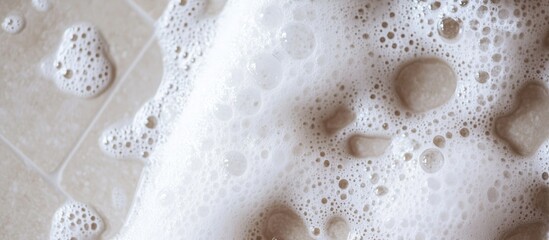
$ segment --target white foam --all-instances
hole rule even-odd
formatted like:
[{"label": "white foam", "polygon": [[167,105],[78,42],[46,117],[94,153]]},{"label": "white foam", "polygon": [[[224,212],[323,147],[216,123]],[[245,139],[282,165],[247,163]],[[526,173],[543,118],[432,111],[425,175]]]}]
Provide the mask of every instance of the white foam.
[{"label": "white foam", "polygon": [[40,12],[45,12],[49,10],[51,6],[51,4],[49,0],[32,0],[32,4],[35,9]]},{"label": "white foam", "polygon": [[92,208],[89,205],[71,200],[69,200],[55,212],[52,222],[50,234],[50,240],[63,240],[67,239],[74,240],[91,240],[98,239],[105,228],[103,221],[99,214]]},{"label": "white foam", "polygon": [[5,32],[12,34],[16,34],[20,32],[24,29],[26,23],[24,17],[19,14],[13,13],[5,17],[2,23],[2,27]]},{"label": "white foam", "polygon": [[[438,7],[422,1],[229,1],[212,10],[208,1],[171,1],[157,24],[157,34],[164,56],[165,73],[157,95],[142,108],[131,123],[113,127],[106,131],[101,143],[105,151],[117,157],[142,157],[142,135],[155,136],[153,144],[147,147],[147,162],[130,215],[117,239],[172,239],[184,236],[188,239],[260,239],[277,235],[296,234],[315,239],[337,239],[344,235],[353,239],[498,239],[510,230],[525,223],[541,221],[547,217],[535,204],[534,196],[545,183],[541,172],[548,172],[547,157],[549,147],[546,142],[531,156],[518,156],[494,132],[494,119],[512,109],[517,89],[533,80],[547,83],[548,65],[542,42],[549,24],[543,17],[549,9],[542,1],[523,3],[442,2]],[[412,112],[400,102],[395,83],[400,69],[411,61],[426,57],[441,59],[454,71],[457,81],[445,95],[444,100],[424,111]],[[385,151],[359,159],[348,153],[348,139],[355,134],[392,138]],[[352,114],[333,131],[327,133],[324,122],[342,107]],[[439,23],[445,16],[460,20],[459,29],[444,29],[443,37],[439,33]],[[285,221],[270,222],[269,217],[282,210],[294,227],[275,229]]]},{"label": "white foam", "polygon": [[[196,72],[202,61],[203,55],[214,34],[212,26],[216,19],[211,16],[224,5],[224,1],[215,1],[210,4],[200,1],[187,2],[186,0],[179,0],[170,2],[158,25],[156,34],[164,54],[164,68],[166,72],[179,73],[165,75],[156,95],[143,106],[130,124],[118,124],[107,129],[103,133],[99,143],[103,151],[112,156],[119,158],[130,158],[147,160],[156,147],[164,141],[164,137],[170,132],[173,122],[172,118],[179,115],[183,106],[195,84]],[[147,119],[156,118],[157,126],[153,128],[146,127]],[[190,9],[186,14],[178,14],[182,9]],[[253,105],[245,111],[253,111],[257,105]],[[229,113],[225,112],[221,118],[227,118]],[[252,94],[251,98],[258,97]],[[201,20],[197,21],[199,15]]]},{"label": "white foam", "polygon": [[[115,76],[115,71],[114,66],[108,55],[108,47],[101,35],[96,27],[89,23],[77,23],[65,30],[58,49],[54,57],[46,57],[42,67],[43,73],[54,80],[54,82],[59,89],[64,92],[79,97],[94,97],[105,91],[112,82]],[[48,61],[53,59],[53,62]]]},{"label": "white foam", "polygon": [[279,38],[282,46],[289,56],[295,59],[302,59],[307,57],[312,54],[316,46],[315,35],[310,27],[302,23],[290,23],[283,27],[282,27],[279,34]]},{"label": "white foam", "polygon": [[99,144],[104,152],[114,157],[131,157],[144,160],[148,158],[162,137],[161,133],[165,130],[165,125],[162,121],[163,119],[160,111],[161,105],[153,101],[150,101],[141,108],[130,125],[125,125],[117,124],[104,131]]}]

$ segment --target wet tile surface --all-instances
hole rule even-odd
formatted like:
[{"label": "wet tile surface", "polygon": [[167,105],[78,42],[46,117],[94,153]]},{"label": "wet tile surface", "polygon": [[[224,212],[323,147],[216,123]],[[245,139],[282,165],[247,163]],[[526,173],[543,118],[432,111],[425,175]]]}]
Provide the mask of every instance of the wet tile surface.
[{"label": "wet tile surface", "polygon": [[112,125],[131,121],[135,113],[144,102],[153,97],[160,82],[162,71],[161,57],[159,47],[153,44],[149,50],[145,52],[144,57],[137,64],[135,69],[128,77],[109,105],[100,117],[97,123],[83,143],[65,170],[61,186],[78,200],[93,205],[98,211],[104,215],[107,225],[107,229],[103,237],[112,237],[122,225],[131,204],[138,182],[143,163],[136,159],[112,159],[104,154],[99,145],[100,138],[102,131]]},{"label": "wet tile surface", "polygon": [[[53,170],[67,155],[112,90],[120,81],[147,41],[152,35],[152,27],[122,1],[111,1],[107,4],[103,1],[52,1],[52,8],[46,13],[34,10],[29,1],[8,0],[0,2],[1,17],[13,11],[20,12],[27,20],[26,26],[21,33],[12,35],[2,31],[0,35],[1,70],[0,79],[0,88],[3,92],[0,96],[0,132],[22,150],[42,168],[48,172]],[[90,22],[98,28],[109,47],[109,52],[116,69],[116,78],[108,90],[96,98],[83,99],[66,94],[57,89],[53,81],[41,74],[40,66],[43,59],[47,56],[55,53],[65,28],[79,22]]]},{"label": "wet tile surface", "polygon": [[[142,161],[127,159],[122,160],[109,158],[99,149],[98,140],[104,128],[124,120],[130,121],[141,105],[154,95],[162,77],[162,59],[159,47],[155,43],[147,45],[153,34],[153,27],[148,16],[141,15],[129,5],[129,1],[84,1],[50,0],[51,6],[47,12],[40,12],[32,7],[31,1],[5,0],[0,2],[0,20],[12,13],[24,16],[27,25],[19,34],[9,34],[0,29],[0,113],[0,134],[26,155],[41,169],[47,173],[56,170],[74,148],[75,153],[66,166],[60,185],[73,199],[92,205],[103,217],[107,228],[102,238],[108,239],[116,233],[124,221],[132,201],[143,165]],[[55,211],[66,199],[30,168],[26,167],[7,145],[0,141],[0,187],[5,193],[0,196],[0,239],[48,239],[51,219]],[[109,47],[109,54],[116,68],[116,77],[112,85],[98,97],[83,99],[63,93],[40,70],[44,58],[55,54],[65,29],[78,22],[89,22],[96,26]],[[161,15],[167,1],[136,0],[135,4],[139,6],[154,19]],[[84,136],[82,143],[76,146],[80,136]],[[85,135],[88,125],[91,130]],[[105,111],[98,115],[103,106]]]},{"label": "wet tile surface", "polygon": [[51,219],[56,209],[63,203],[64,199],[62,195],[58,193],[49,185],[35,172],[26,167],[23,163],[7,146],[0,142],[0,189],[2,189],[2,194],[0,194],[0,233],[3,239],[48,239]]},{"label": "wet tile surface", "polygon": [[145,12],[153,19],[155,20],[159,18],[163,12],[166,4],[168,3],[168,0],[133,0],[136,4],[140,6],[143,10]]}]

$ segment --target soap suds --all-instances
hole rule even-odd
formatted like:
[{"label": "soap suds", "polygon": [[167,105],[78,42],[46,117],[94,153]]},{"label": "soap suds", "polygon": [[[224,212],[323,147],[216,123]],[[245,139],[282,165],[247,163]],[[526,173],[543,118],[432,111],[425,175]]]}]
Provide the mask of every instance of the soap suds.
[{"label": "soap suds", "polygon": [[[506,134],[507,127],[497,127],[508,117],[532,116],[543,120],[543,90],[528,94],[526,106],[519,90],[535,79],[547,85],[547,52],[543,44],[549,24],[546,15],[549,8],[544,1],[512,2],[486,1],[312,1],[178,1],[170,2],[156,25],[156,34],[164,55],[164,75],[158,93],[142,107],[134,119],[106,129],[100,141],[103,151],[119,158],[138,158],[147,162],[130,215],[117,239],[157,238],[172,239],[182,236],[192,239],[269,239],[273,237],[309,239],[413,239],[496,239],[546,231],[544,223],[535,228],[518,226],[540,222],[547,217],[535,197],[548,178],[547,152],[549,148],[544,137],[527,138],[534,128],[535,136],[544,134],[536,120],[515,131],[521,138]],[[348,141],[354,136],[367,136],[367,141]]]},{"label": "soap suds", "polygon": [[89,23],[77,23],[65,30],[61,42],[57,51],[53,57],[46,57],[42,65],[42,70],[44,74],[52,79],[57,87],[64,92],[79,97],[87,98],[94,97],[104,92],[112,83],[115,76],[115,70],[112,61],[108,55],[108,46],[96,27]]}]

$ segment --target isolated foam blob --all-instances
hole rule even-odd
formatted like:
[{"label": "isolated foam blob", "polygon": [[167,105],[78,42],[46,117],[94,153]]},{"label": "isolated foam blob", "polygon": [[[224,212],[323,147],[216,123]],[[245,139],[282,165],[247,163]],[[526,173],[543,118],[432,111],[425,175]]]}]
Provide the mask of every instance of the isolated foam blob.
[{"label": "isolated foam blob", "polygon": [[33,6],[37,11],[44,12],[48,11],[50,9],[51,5],[49,0],[32,0],[32,4]]},{"label": "isolated foam blob", "polygon": [[50,234],[50,240],[63,240],[67,239],[72,240],[92,240],[99,239],[105,228],[103,220],[97,212],[89,205],[71,200],[69,200],[54,213]]},{"label": "isolated foam blob", "polygon": [[126,125],[116,124],[105,130],[99,140],[99,145],[104,152],[113,157],[118,158],[132,158],[144,160],[147,160],[157,145],[162,139],[161,131],[164,131],[165,124],[162,124],[162,120],[166,114],[161,115],[160,108],[161,110],[160,104],[157,102],[152,100],[144,105],[135,116],[131,124]]},{"label": "isolated foam blob", "polygon": [[9,14],[9,15],[5,17],[2,23],[2,27],[5,32],[12,34],[16,34],[20,32],[24,29],[26,23],[24,17],[18,14]]},{"label": "isolated foam blob", "polygon": [[[52,63],[47,61],[43,64],[54,66],[52,72],[45,70],[46,74],[51,74],[56,86],[62,91],[75,96],[82,97],[94,97],[104,92],[114,79],[114,66],[108,56],[108,49],[107,45],[96,27],[88,23],[78,23],[66,29]],[[46,68],[51,68],[51,66],[46,66]]]}]

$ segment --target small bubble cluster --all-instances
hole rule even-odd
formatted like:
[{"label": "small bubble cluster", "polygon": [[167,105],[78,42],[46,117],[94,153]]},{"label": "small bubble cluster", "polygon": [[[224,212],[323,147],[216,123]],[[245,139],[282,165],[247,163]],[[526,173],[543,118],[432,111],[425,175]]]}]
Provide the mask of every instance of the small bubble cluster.
[{"label": "small bubble cluster", "polygon": [[89,205],[71,200],[69,200],[55,212],[52,222],[50,234],[50,240],[92,240],[99,239],[105,228],[104,222],[98,213]]},{"label": "small bubble cluster", "polygon": [[2,27],[5,32],[12,34],[16,34],[21,32],[25,27],[26,22],[24,17],[18,14],[13,13],[6,16],[2,22]]},{"label": "small bubble cluster", "polygon": [[162,140],[162,135],[160,134],[164,129],[160,119],[166,115],[159,112],[160,104],[151,101],[146,105],[144,105],[136,115],[131,124],[116,124],[105,130],[99,140],[99,144],[102,150],[109,155],[116,158],[131,158],[144,160],[148,159],[158,142]]},{"label": "small bubble cluster", "polygon": [[107,45],[96,27],[88,23],[78,23],[66,29],[64,33],[58,49],[53,59],[49,59],[43,63],[43,70],[45,74],[52,78],[57,87],[62,91],[74,96],[87,98],[96,96],[105,91],[114,79],[115,72],[114,67],[108,55]]}]

